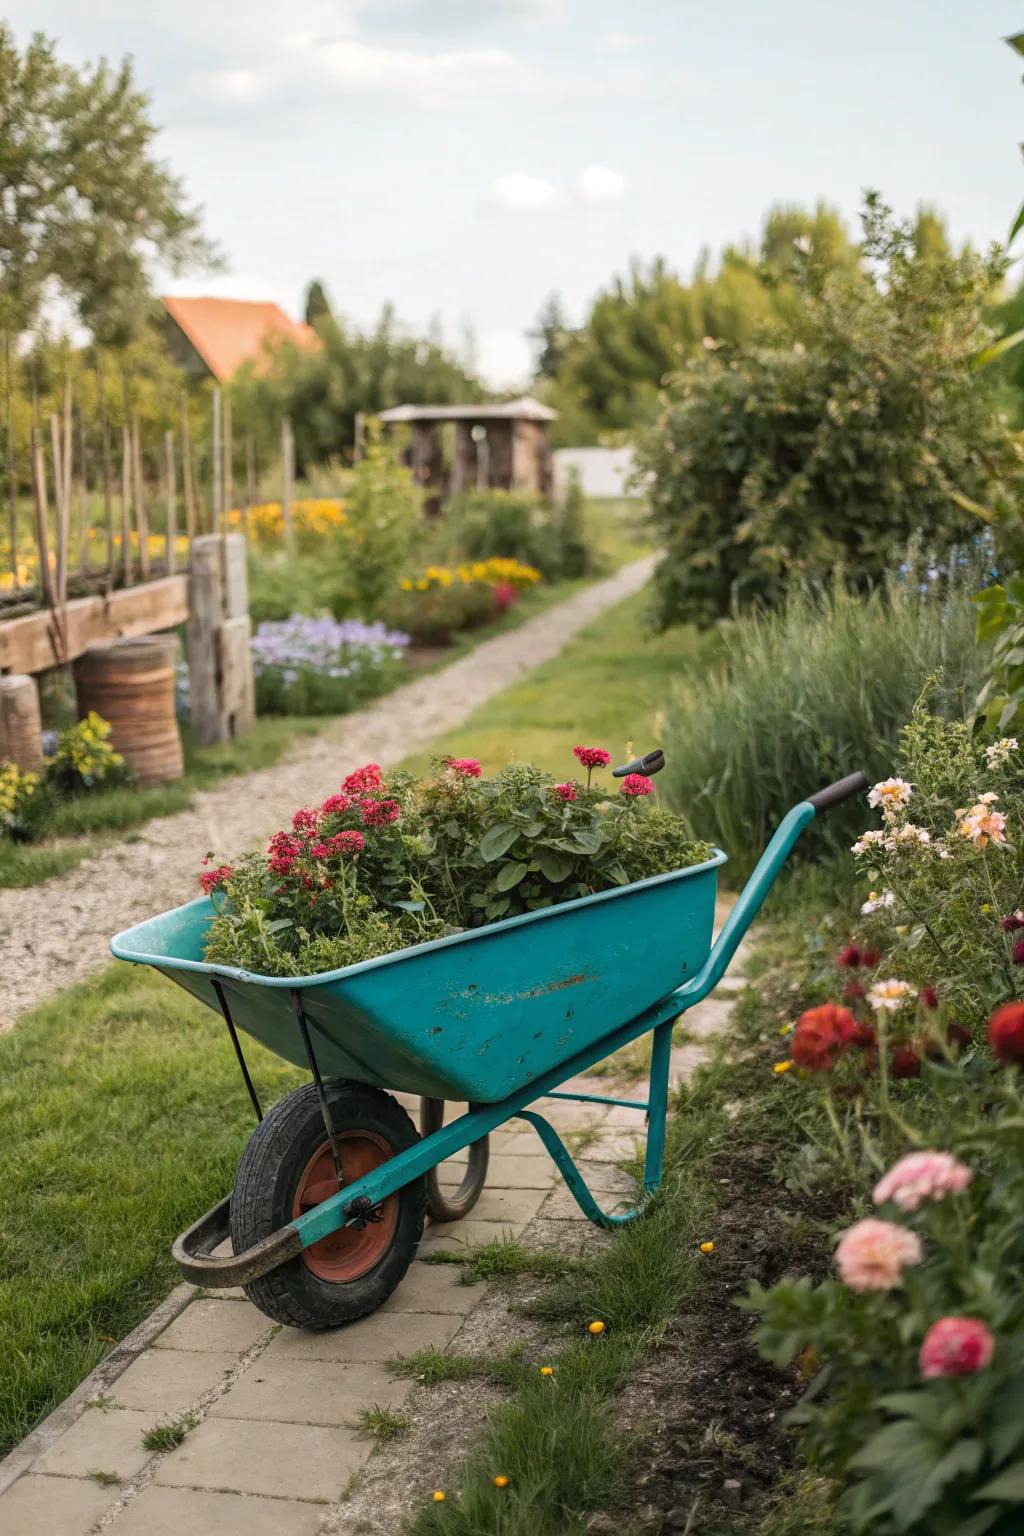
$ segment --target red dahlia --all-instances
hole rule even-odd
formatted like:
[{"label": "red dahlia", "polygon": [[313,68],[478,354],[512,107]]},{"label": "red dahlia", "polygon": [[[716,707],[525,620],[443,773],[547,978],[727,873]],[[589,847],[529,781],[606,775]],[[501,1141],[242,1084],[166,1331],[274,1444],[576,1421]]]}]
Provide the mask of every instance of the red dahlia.
[{"label": "red dahlia", "polygon": [[796,1065],[820,1072],[830,1071],[846,1045],[855,1041],[861,1027],[848,1009],[832,1003],[827,1003],[805,1011],[797,1021],[791,1041],[791,1056]]},{"label": "red dahlia", "polygon": [[988,1039],[993,1052],[999,1062],[1006,1066],[1024,1064],[1024,1003],[1015,1002],[1002,1005],[991,1014],[988,1025]]}]

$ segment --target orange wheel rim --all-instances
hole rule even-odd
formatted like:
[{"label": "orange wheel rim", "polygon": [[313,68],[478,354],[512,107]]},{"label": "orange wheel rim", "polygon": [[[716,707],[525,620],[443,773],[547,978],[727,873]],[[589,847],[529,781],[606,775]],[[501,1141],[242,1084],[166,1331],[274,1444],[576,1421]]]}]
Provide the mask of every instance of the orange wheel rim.
[{"label": "orange wheel rim", "polygon": [[[397,1226],[399,1207],[398,1194],[387,1196],[379,1207],[381,1220],[367,1223],[362,1230],[353,1227],[343,1227],[303,1251],[302,1259],[307,1268],[320,1279],[332,1283],[352,1283],[372,1270],[390,1246]],[[292,1220],[340,1191],[329,1140],[325,1140],[309,1160],[299,1179],[293,1202]],[[384,1138],[371,1131],[339,1131],[338,1140],[345,1183],[352,1183],[377,1168],[392,1156],[392,1148]]]}]

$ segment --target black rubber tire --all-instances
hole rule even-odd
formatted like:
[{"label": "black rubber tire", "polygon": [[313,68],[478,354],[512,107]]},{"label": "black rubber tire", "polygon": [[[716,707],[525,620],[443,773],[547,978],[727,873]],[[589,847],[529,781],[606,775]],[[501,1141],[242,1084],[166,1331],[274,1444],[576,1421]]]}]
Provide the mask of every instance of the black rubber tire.
[{"label": "black rubber tire", "polygon": [[[439,1171],[441,1165],[433,1166],[425,1176],[426,1212],[432,1221],[440,1223],[455,1221],[467,1215],[475,1205],[485,1184],[489,1160],[489,1138],[485,1136],[469,1145],[466,1174],[454,1194],[446,1194],[440,1186]],[[441,1127],[444,1121],[445,1100],[423,1097],[420,1101],[420,1130],[424,1138]]]},{"label": "black rubber tire", "polygon": [[[320,1330],[345,1325],[377,1309],[404,1277],[422,1235],[425,1211],[424,1180],[419,1177],[398,1191],[399,1211],[391,1243],[372,1269],[352,1282],[333,1283],[320,1278],[307,1267],[302,1254],[243,1287],[248,1298],[275,1322]],[[230,1206],[230,1230],[234,1252],[241,1252],[291,1221],[296,1190],[307,1163],[325,1140],[325,1128],[314,1084],[310,1084],[291,1093],[271,1109],[251,1137],[239,1165]],[[337,1081],[326,1084],[327,1097],[337,1131],[366,1129],[386,1139],[395,1154],[415,1144],[419,1138],[412,1120],[392,1095],[355,1082]]]}]

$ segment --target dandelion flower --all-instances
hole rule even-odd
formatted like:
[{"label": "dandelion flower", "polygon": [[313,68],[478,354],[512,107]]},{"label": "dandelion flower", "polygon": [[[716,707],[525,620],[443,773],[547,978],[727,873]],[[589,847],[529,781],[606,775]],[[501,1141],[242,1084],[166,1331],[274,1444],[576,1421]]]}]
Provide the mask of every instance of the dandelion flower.
[{"label": "dandelion flower", "polygon": [[493,1476],[493,1483],[496,1488],[502,1489],[508,1487],[510,1480],[508,1476],[501,1474]]},{"label": "dandelion flower", "polygon": [[599,1335],[605,1331],[605,1322],[598,1320],[594,1320],[588,1326],[588,1331],[591,1335],[595,1336]]},{"label": "dandelion flower", "polygon": [[446,1498],[446,1493],[442,1490],[439,1489],[434,1491],[432,1496],[433,1502],[437,1503],[444,1502]]},{"label": "dandelion flower", "polygon": [[791,1069],[793,1065],[792,1059],[775,1062],[772,1069],[777,1076],[783,1074]]},{"label": "dandelion flower", "polygon": [[554,1368],[550,1365],[545,1365],[540,1367],[540,1375],[543,1377],[552,1377],[554,1373]]},{"label": "dandelion flower", "polygon": [[700,1252],[706,1254],[713,1253],[715,1245],[713,1241],[708,1240],[699,1244]]}]

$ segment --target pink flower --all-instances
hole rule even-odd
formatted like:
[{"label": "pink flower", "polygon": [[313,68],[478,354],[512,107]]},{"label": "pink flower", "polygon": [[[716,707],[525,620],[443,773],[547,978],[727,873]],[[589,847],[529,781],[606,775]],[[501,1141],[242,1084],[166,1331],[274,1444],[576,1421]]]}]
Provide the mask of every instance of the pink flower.
[{"label": "pink flower", "polygon": [[330,857],[331,853],[330,847],[324,841],[318,841],[310,846],[309,851],[311,857],[315,859],[325,859]]},{"label": "pink flower", "polygon": [[855,1291],[887,1291],[900,1284],[904,1267],[919,1264],[923,1255],[920,1239],[915,1233],[894,1223],[874,1218],[866,1218],[852,1225],[842,1236],[835,1251],[835,1262],[844,1283]]},{"label": "pink flower", "polygon": [[611,754],[603,749],[594,747],[574,746],[573,753],[582,766],[592,769],[596,767],[605,767],[611,762]]},{"label": "pink flower", "polygon": [[944,1199],[948,1195],[962,1192],[973,1179],[973,1170],[946,1153],[933,1151],[923,1151],[905,1155],[883,1176],[874,1189],[873,1198],[877,1206],[892,1200],[902,1211],[916,1211],[924,1201]]},{"label": "pink flower", "polygon": [[319,818],[319,812],[309,807],[303,807],[296,811],[292,818],[292,827],[298,834],[308,836],[316,832]]},{"label": "pink flower", "polygon": [[478,760],[470,758],[450,758],[445,758],[445,766],[454,773],[462,777],[473,778],[479,778],[482,773],[482,767]]},{"label": "pink flower", "polygon": [[955,1377],[974,1373],[988,1366],[993,1355],[995,1340],[989,1329],[980,1321],[967,1317],[947,1316],[935,1322],[927,1331],[919,1353],[919,1363],[922,1375],[926,1379]]},{"label": "pink flower", "polygon": [[349,774],[343,781],[342,788],[343,792],[353,795],[363,794],[382,787],[382,771],[379,765],[375,763],[369,763]]},{"label": "pink flower", "polygon": [[1016,910],[1001,917],[1001,925],[1005,932],[1010,932],[1015,931],[1024,927],[1024,912]]},{"label": "pink flower", "polygon": [[639,797],[649,795],[653,790],[653,784],[649,778],[641,774],[634,773],[628,775],[623,779],[620,791],[621,794],[630,797]]},{"label": "pink flower", "polygon": [[500,582],[493,588],[493,601],[495,610],[500,614],[506,612],[516,600],[518,594],[516,588],[508,582]]},{"label": "pink flower", "polygon": [[362,833],[354,829],[340,832],[329,839],[329,846],[334,853],[350,856],[354,856],[363,851],[366,845],[366,840]]},{"label": "pink flower", "polygon": [[568,781],[553,786],[552,793],[565,802],[571,803],[578,801],[578,786],[572,781]]},{"label": "pink flower", "polygon": [[303,853],[302,844],[290,834],[282,830],[274,834],[269,841],[268,851],[271,856],[268,865],[270,872],[278,874],[288,874],[297,858]]},{"label": "pink flower", "polygon": [[231,866],[225,864],[213,869],[204,870],[199,876],[199,882],[205,894],[210,895],[216,889],[222,888],[226,881],[231,878],[233,871]]},{"label": "pink flower", "polygon": [[365,826],[381,826],[395,822],[400,817],[400,807],[398,801],[391,799],[374,800],[366,797],[360,801],[361,820]]},{"label": "pink flower", "polygon": [[321,813],[326,814],[342,813],[351,809],[353,802],[350,796],[343,793],[338,793],[326,798],[321,807]]}]

